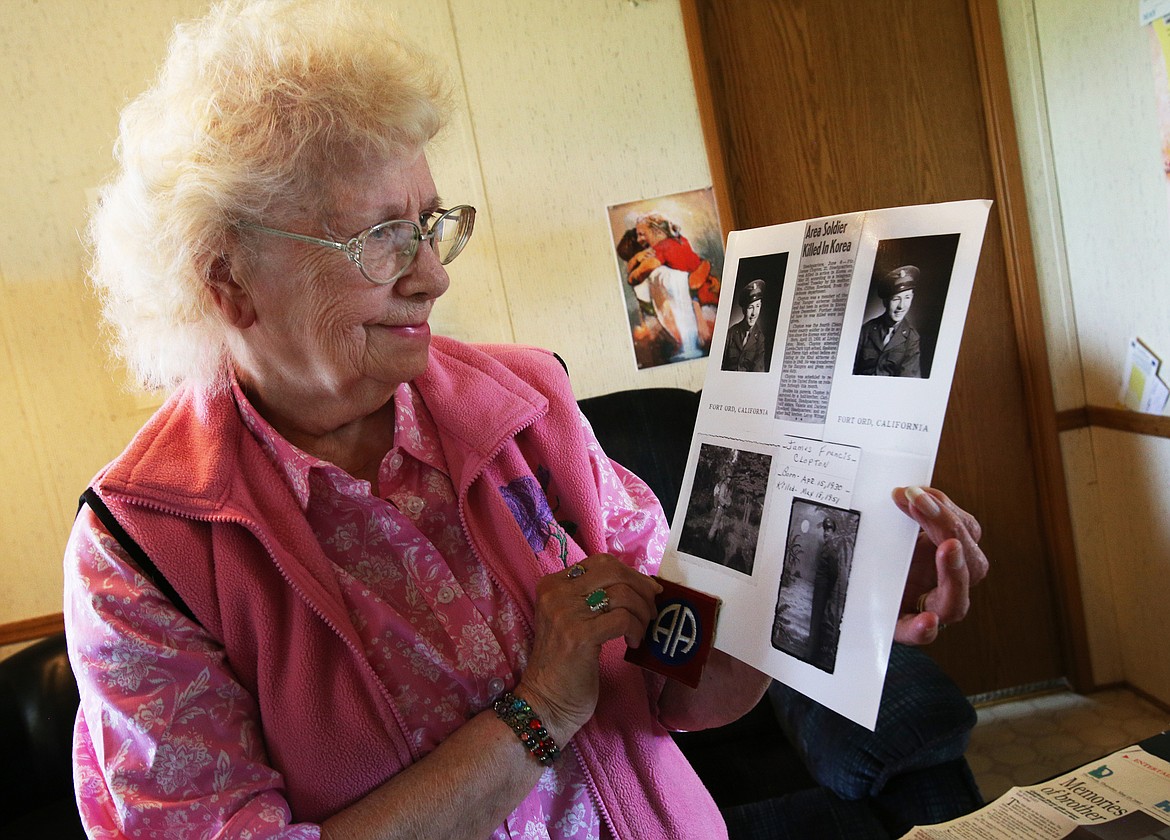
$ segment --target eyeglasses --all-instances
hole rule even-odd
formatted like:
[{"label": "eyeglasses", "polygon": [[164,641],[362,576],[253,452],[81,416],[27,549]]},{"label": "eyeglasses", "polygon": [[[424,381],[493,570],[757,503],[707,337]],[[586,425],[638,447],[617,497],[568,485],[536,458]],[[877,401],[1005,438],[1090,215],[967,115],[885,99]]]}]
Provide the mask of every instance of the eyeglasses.
[{"label": "eyeglasses", "polygon": [[416,256],[421,242],[428,240],[442,264],[447,265],[457,257],[469,240],[473,230],[476,210],[468,205],[460,205],[448,210],[441,208],[428,214],[430,220],[422,219],[422,224],[409,220],[391,220],[379,223],[359,233],[345,243],[266,227],[243,221],[239,226],[259,232],[326,247],[344,252],[368,281],[382,286],[392,283],[408,270]]}]

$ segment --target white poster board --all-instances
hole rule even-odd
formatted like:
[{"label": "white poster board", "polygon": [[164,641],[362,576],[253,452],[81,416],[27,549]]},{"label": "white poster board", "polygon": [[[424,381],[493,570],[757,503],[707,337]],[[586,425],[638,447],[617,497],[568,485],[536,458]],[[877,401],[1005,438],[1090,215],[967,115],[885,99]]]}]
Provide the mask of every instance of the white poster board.
[{"label": "white poster board", "polygon": [[890,501],[891,489],[930,481],[990,203],[980,200],[869,211],[730,233],[723,285],[698,419],[662,576],[721,598],[715,645],[862,725],[873,728],[917,526]]}]

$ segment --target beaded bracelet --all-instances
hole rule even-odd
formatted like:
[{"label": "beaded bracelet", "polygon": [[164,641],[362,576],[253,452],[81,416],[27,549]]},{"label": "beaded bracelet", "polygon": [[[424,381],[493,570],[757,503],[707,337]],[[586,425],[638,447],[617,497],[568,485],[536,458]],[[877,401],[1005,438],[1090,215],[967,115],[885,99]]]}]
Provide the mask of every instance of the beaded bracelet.
[{"label": "beaded bracelet", "polygon": [[560,754],[560,749],[527,702],[507,691],[492,704],[498,717],[515,732],[525,746],[542,765],[551,765]]}]

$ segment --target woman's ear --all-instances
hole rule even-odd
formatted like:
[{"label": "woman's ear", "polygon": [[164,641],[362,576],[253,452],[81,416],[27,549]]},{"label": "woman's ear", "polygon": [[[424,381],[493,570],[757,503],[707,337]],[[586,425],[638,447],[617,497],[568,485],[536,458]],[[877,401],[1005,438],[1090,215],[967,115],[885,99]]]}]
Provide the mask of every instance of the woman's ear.
[{"label": "woman's ear", "polygon": [[228,323],[240,330],[246,329],[254,323],[256,318],[255,310],[249,292],[237,279],[232,269],[230,256],[223,253],[214,258],[209,269],[209,283],[212,296],[220,312]]}]

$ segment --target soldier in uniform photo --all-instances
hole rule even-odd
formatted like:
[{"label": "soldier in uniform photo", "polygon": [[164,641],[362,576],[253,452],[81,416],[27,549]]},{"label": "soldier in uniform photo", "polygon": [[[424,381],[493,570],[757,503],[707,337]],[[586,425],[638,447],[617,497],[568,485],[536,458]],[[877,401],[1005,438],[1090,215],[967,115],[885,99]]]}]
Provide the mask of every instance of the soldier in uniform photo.
[{"label": "soldier in uniform photo", "polygon": [[728,509],[732,500],[730,466],[714,488],[712,500],[712,518],[707,537],[708,541],[712,542],[723,529],[728,517]]},{"label": "soldier in uniform photo", "polygon": [[760,316],[766,284],[762,279],[754,279],[745,286],[740,294],[739,303],[743,311],[743,317],[728,328],[723,361],[720,369],[727,371],[765,372],[767,357],[765,336]]},{"label": "soldier in uniform photo", "polygon": [[895,269],[883,277],[878,290],[885,309],[883,314],[865,323],[862,328],[858,345],[853,373],[857,375],[887,376],[921,378],[920,362],[921,346],[919,334],[907,317],[920,279],[920,271],[916,266],[906,265]]},{"label": "soldier in uniform photo", "polygon": [[810,661],[817,663],[821,655],[826,635],[830,601],[837,587],[839,577],[851,570],[853,545],[844,531],[839,527],[838,515],[831,511],[825,511],[821,526],[823,530],[823,540],[816,557],[814,582],[807,649]]}]

